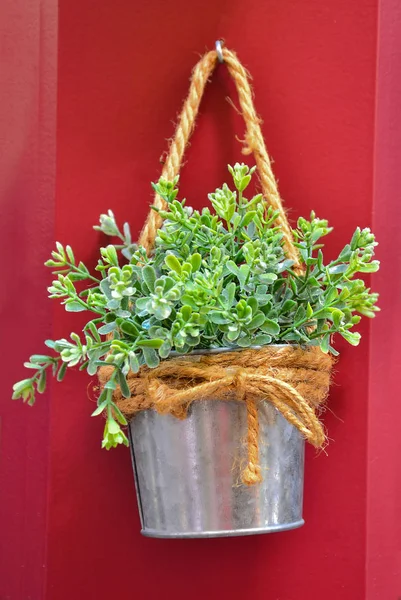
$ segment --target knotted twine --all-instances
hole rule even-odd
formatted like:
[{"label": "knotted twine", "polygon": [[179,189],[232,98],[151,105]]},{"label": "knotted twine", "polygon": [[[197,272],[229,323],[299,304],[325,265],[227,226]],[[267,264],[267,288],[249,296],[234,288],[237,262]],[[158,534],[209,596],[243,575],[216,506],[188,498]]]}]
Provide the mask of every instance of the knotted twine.
[{"label": "knotted twine", "polygon": [[[112,397],[121,411],[129,419],[142,410],[155,410],[161,414],[170,414],[179,419],[185,419],[192,402],[200,400],[227,400],[245,402],[247,411],[247,441],[248,463],[242,474],[243,484],[252,485],[263,480],[259,461],[259,433],[258,402],[268,401],[318,449],[325,442],[325,434],[316,412],[325,399],[329,390],[332,359],[317,347],[303,347],[290,345],[278,346],[271,345],[260,349],[249,349],[218,354],[192,355],[164,360],[154,369],[143,366],[138,373],[130,372],[127,377],[131,397],[126,399],[118,386]],[[294,245],[290,227],[282,203],[262,134],[259,118],[255,110],[249,76],[234,52],[223,48],[223,59],[236,86],[241,110],[246,126],[244,154],[254,154],[263,196],[278,213],[277,222],[283,233],[283,243],[286,255],[294,261],[294,270],[302,272],[297,251]],[[203,56],[193,70],[189,92],[184,104],[162,173],[163,178],[171,181],[179,173],[184,153],[193,130],[201,99],[207,82],[218,62],[217,51],[210,51]],[[151,210],[139,238],[139,242],[150,254],[154,246],[157,230],[162,226],[162,219],[156,211]],[[113,367],[103,366],[97,371],[102,388],[113,374]],[[157,194],[153,202],[157,208],[166,209],[166,202]]]}]

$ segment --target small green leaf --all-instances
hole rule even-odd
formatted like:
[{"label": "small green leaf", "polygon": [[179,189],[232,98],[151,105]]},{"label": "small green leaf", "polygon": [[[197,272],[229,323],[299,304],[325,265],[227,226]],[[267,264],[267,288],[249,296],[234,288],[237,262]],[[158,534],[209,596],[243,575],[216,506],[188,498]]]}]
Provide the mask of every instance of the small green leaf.
[{"label": "small green leaf", "polygon": [[196,253],[192,255],[190,261],[191,259],[192,271],[194,272],[198,271],[200,267],[202,262],[202,258],[200,254],[198,253]]},{"label": "small green leaf", "polygon": [[217,311],[212,311],[208,314],[210,322],[217,324],[226,324],[230,322],[230,320],[223,312]]},{"label": "small green leaf", "polygon": [[29,359],[31,363],[38,364],[42,364],[49,363],[51,359],[49,356],[45,355],[42,355],[37,354],[30,356],[30,358]]},{"label": "small green leaf", "polygon": [[116,329],[117,325],[115,321],[114,322],[108,323],[104,325],[98,329],[99,334],[104,335],[110,333]]},{"label": "small green leaf", "polygon": [[46,387],[46,371],[47,370],[43,369],[40,374],[39,379],[37,383],[37,389],[39,393],[43,393],[45,391]]},{"label": "small green leaf", "polygon": [[251,321],[247,327],[251,330],[253,330],[259,328],[265,321],[265,315],[261,312],[259,312],[253,317]]},{"label": "small green leaf", "polygon": [[119,326],[120,330],[127,335],[131,336],[132,337],[136,337],[139,335],[139,331],[135,324],[130,321],[126,320],[124,320]]},{"label": "small green leaf", "polygon": [[137,373],[138,372],[140,367],[138,359],[135,353],[131,351],[129,354],[129,361],[131,370],[135,373]]},{"label": "small green leaf", "polygon": [[154,338],[152,339],[146,340],[142,340],[138,342],[137,341],[137,346],[144,349],[147,348],[151,348],[158,349],[163,345],[164,341],[165,340]]},{"label": "small green leaf", "polygon": [[235,298],[236,286],[234,282],[230,282],[224,290],[223,289],[222,296],[222,300],[224,304],[227,309],[231,308],[234,302]]},{"label": "small green leaf", "polygon": [[256,214],[256,211],[248,211],[244,216],[241,222],[241,226],[244,227],[248,226],[254,218]]},{"label": "small green leaf", "polygon": [[320,343],[320,347],[321,349],[324,353],[328,353],[330,345],[330,335],[329,333],[325,335],[324,335]]},{"label": "small green leaf", "polygon": [[169,341],[167,340],[165,340],[162,345],[159,349],[159,354],[160,358],[165,359],[168,357],[171,351],[171,345]]},{"label": "small green leaf", "polygon": [[144,358],[146,365],[150,368],[154,368],[158,366],[159,362],[160,362],[159,357],[155,350],[152,348],[145,347],[142,349]]},{"label": "small green leaf", "polygon": [[91,415],[92,417],[97,416],[101,414],[107,406],[108,404],[107,400],[105,400],[99,405]]},{"label": "small green leaf", "polygon": [[341,310],[337,309],[333,309],[331,312],[331,317],[334,325],[337,329],[339,327],[344,316],[344,314]]},{"label": "small green leaf", "polygon": [[278,335],[280,332],[280,327],[278,323],[277,322],[270,319],[266,318],[264,322],[261,326],[261,330],[266,333],[271,335],[274,336]]},{"label": "small green leaf", "polygon": [[71,263],[75,265],[75,259],[73,251],[71,247],[72,246],[67,245],[65,249],[66,249],[66,251],[68,258]]},{"label": "small green leaf", "polygon": [[13,385],[13,390],[15,394],[20,394],[23,390],[28,389],[32,387],[32,379],[28,378],[29,379],[25,379],[18,382]]},{"label": "small green leaf", "polygon": [[181,264],[177,257],[173,254],[169,254],[165,259],[165,263],[169,268],[170,269],[175,272],[179,275],[181,275],[182,269]]},{"label": "small green leaf", "polygon": [[122,394],[125,398],[130,398],[131,394],[130,390],[125,377],[121,370],[117,370],[117,376]]},{"label": "small green leaf", "polygon": [[260,280],[265,284],[269,284],[267,285],[274,283],[277,279],[277,275],[274,273],[264,273],[260,275]]},{"label": "small green leaf", "polygon": [[85,306],[80,303],[80,302],[72,300],[68,300],[65,304],[65,310],[68,312],[81,312],[87,310]]},{"label": "small green leaf", "polygon": [[255,336],[252,341],[252,344],[258,346],[262,346],[267,345],[271,343],[272,339],[270,335],[265,335],[262,334]]},{"label": "small green leaf", "polygon": [[250,337],[249,336],[245,336],[243,337],[239,337],[236,341],[237,345],[241,347],[249,347],[252,343],[252,341]]},{"label": "small green leaf", "polygon": [[116,418],[121,425],[125,426],[127,425],[127,421],[125,417],[119,408],[115,403],[112,403],[112,408]]},{"label": "small green leaf", "polygon": [[227,269],[233,274],[237,276],[238,276],[239,270],[238,266],[232,260],[228,260],[226,264]]},{"label": "small green leaf", "polygon": [[57,373],[57,381],[62,381],[65,375],[68,364],[69,363],[62,362],[62,363]]},{"label": "small green leaf", "polygon": [[154,268],[151,266],[147,265],[143,267],[142,272],[143,279],[149,291],[149,292],[153,292],[154,290],[156,278],[156,272]]},{"label": "small green leaf", "polygon": [[289,299],[283,303],[281,310],[282,313],[288,313],[292,311],[297,305],[297,302],[293,300]]},{"label": "small green leaf", "polygon": [[361,338],[360,334],[356,332],[352,332],[348,330],[340,331],[340,332],[343,338],[351,344],[351,345],[356,346],[359,344]]},{"label": "small green leaf", "polygon": [[117,384],[115,380],[113,379],[109,379],[111,380],[108,380],[104,387],[105,389],[110,390],[115,390],[117,386]]},{"label": "small green leaf", "polygon": [[181,309],[180,314],[181,312],[182,319],[186,322],[188,322],[189,321],[192,314],[192,309],[190,306],[186,305],[184,305]]}]

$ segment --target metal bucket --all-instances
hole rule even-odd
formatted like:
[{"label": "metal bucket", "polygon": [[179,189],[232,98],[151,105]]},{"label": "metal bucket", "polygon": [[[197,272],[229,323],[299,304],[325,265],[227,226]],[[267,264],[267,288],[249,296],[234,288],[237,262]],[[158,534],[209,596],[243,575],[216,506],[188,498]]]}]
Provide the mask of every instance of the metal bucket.
[{"label": "metal bucket", "polygon": [[243,402],[211,400],[193,402],[186,420],[180,420],[170,415],[162,415],[150,410],[141,412],[132,419],[129,426],[131,452],[143,535],[162,538],[191,538],[237,536],[289,530],[303,525],[302,512],[304,461],[304,440],[298,431],[268,402],[260,404],[259,414],[260,424],[260,461],[263,477],[263,482],[249,487],[241,483],[241,472],[247,460],[246,438],[247,428],[246,406]]}]

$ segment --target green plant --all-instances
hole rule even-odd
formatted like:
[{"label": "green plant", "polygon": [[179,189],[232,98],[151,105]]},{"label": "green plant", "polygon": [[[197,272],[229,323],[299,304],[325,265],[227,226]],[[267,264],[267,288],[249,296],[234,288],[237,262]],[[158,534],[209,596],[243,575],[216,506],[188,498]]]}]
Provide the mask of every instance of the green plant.
[{"label": "green plant", "polygon": [[[301,274],[284,254],[282,233],[276,225],[277,213],[270,208],[260,194],[248,199],[244,195],[255,169],[242,164],[229,168],[234,184],[234,191],[226,184],[208,196],[215,213],[206,208],[197,212],[177,199],[177,179],[171,182],[162,179],[152,187],[166,201],[167,209],[158,211],[165,221],[157,236],[153,252],[148,256],[143,248],[132,243],[129,225],[124,223],[122,234],[111,211],[100,217],[100,225],[94,228],[119,239],[121,243],[101,248],[97,267],[98,277],[93,276],[82,262],[77,262],[71,247],[58,243],[47,264],[57,277],[49,289],[50,298],[58,298],[69,312],[86,311],[93,314],[80,336],[73,332],[68,339],[45,342],[54,351],[53,355],[33,355],[25,365],[34,375],[15,384],[13,397],[33,405],[36,391],[42,393],[45,389],[48,369],[61,381],[68,367],[79,366],[93,376],[102,364],[114,367],[112,376],[100,394],[94,415],[106,412],[103,446],[107,449],[128,441],[121,427],[126,420],[113,401],[113,390],[119,385],[125,397],[131,395],[125,378],[129,370],[138,371],[141,366],[155,367],[173,351],[185,354],[197,348],[242,347],[275,343],[318,344],[324,352],[336,353],[330,341],[336,332],[353,345],[359,344],[360,335],[353,330],[362,315],[373,317],[376,310],[377,294],[371,292],[356,274],[376,272],[380,264],[374,259],[375,237],[369,229],[357,230],[335,260],[325,264],[320,240],[331,231],[326,220],[318,219],[312,211],[310,220],[300,218],[293,234],[304,270]],[[86,287],[80,292],[76,286],[77,281],[86,281]]]}]

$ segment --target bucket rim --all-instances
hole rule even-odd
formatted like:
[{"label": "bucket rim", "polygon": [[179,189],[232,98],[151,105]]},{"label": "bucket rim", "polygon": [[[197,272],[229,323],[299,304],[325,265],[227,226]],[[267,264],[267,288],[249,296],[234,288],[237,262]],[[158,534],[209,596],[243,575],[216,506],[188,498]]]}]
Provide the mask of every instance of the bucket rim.
[{"label": "bucket rim", "polygon": [[202,349],[204,348],[195,349],[189,352],[181,353],[175,350],[170,353],[168,358],[173,357],[183,357],[193,355],[198,355],[217,354],[222,353],[242,351],[251,349],[258,350],[269,347],[278,348],[291,347],[307,348],[310,344],[297,344],[283,343],[281,344],[251,345],[246,347],[236,346],[224,347],[208,348]]}]

